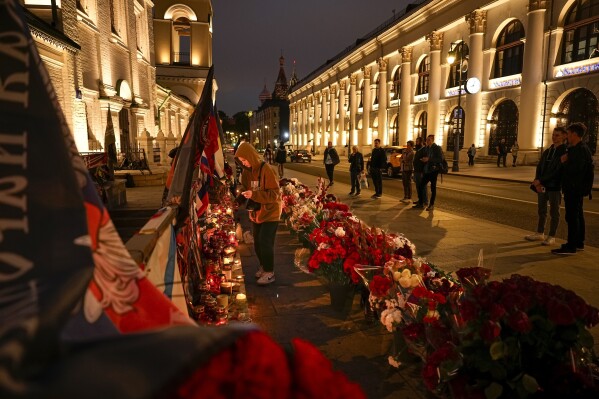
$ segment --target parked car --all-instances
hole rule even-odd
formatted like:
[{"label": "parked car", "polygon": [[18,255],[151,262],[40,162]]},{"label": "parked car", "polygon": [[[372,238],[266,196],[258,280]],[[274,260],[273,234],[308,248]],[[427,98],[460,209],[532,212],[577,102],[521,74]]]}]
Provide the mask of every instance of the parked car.
[{"label": "parked car", "polygon": [[311,162],[312,160],[312,155],[306,150],[294,150],[290,157],[291,162]]},{"label": "parked car", "polygon": [[[381,169],[383,173],[390,177],[394,177],[401,174],[401,160],[403,152],[406,146],[386,146],[381,148],[385,150],[387,161],[386,166]],[[365,156],[366,164],[366,170],[369,174],[370,165],[371,153]]]}]

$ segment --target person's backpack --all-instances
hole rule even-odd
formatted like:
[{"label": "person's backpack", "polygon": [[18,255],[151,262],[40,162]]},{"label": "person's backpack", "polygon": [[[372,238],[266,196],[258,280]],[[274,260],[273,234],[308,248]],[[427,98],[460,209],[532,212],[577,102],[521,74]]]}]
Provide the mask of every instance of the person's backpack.
[{"label": "person's backpack", "polygon": [[589,161],[591,162],[586,162],[583,172],[582,185],[582,193],[583,197],[585,196],[589,196],[589,199],[592,199],[592,191],[594,180],[594,168],[595,166],[592,160],[592,156],[587,148]]}]

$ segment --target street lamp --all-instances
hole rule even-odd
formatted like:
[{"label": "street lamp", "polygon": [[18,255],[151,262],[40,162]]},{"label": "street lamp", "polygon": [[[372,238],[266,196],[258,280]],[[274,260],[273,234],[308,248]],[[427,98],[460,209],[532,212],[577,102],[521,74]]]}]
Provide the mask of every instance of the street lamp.
[{"label": "street lamp", "polygon": [[456,132],[454,135],[454,152],[452,170],[454,172],[459,172],[459,150],[460,136],[462,132],[463,111],[461,105],[461,98],[462,88],[464,81],[462,76],[463,72],[467,72],[467,66],[465,70],[463,69],[464,60],[467,60],[469,50],[467,44],[462,41],[452,42],[447,57],[447,62],[452,66],[456,60],[459,62],[457,66],[458,70],[458,103],[456,111],[455,111],[457,115],[451,116],[457,118]]}]

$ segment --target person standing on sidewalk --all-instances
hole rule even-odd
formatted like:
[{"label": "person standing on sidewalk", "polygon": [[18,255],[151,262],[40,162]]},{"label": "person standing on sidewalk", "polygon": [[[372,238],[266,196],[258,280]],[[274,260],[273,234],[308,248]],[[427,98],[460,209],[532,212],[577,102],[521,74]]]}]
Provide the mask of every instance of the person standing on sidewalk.
[{"label": "person standing on sidewalk", "polygon": [[467,152],[468,158],[468,165],[470,166],[474,166],[474,160],[476,153],[477,150],[476,149],[475,144],[472,144],[470,148],[469,148]]},{"label": "person standing on sidewalk", "polygon": [[360,196],[361,192],[360,177],[364,170],[364,163],[362,154],[358,150],[358,148],[355,144],[351,149],[351,153],[349,157],[351,186],[350,196],[355,194],[356,197]]},{"label": "person standing on sidewalk", "polygon": [[563,167],[562,180],[562,189],[564,197],[566,216],[565,218],[568,226],[568,235],[567,242],[557,249],[550,251],[554,254],[563,255],[569,255],[574,254],[579,250],[584,250],[585,230],[585,223],[583,211],[583,197],[589,194],[591,187],[585,187],[588,170],[592,172],[594,167],[591,153],[589,147],[581,140],[586,132],[586,126],[581,123],[574,123],[567,127],[567,133],[568,147],[566,152],[560,159]]},{"label": "person standing on sidewalk", "polygon": [[335,167],[340,161],[338,154],[336,150],[332,145],[330,140],[327,147],[324,152],[324,163],[327,174],[329,181],[329,186],[332,186],[334,184],[333,177]]},{"label": "person standing on sidewalk", "polygon": [[501,139],[496,148],[497,154],[497,168],[498,166],[499,168],[502,161],[504,167],[506,167],[507,149],[505,139]]},{"label": "person standing on sidewalk", "polygon": [[263,157],[265,162],[271,165],[274,163],[273,158],[274,158],[270,143],[268,143],[264,152],[264,156]]},{"label": "person standing on sidewalk", "polygon": [[414,151],[416,152],[422,148],[423,146],[422,141],[422,137],[416,137],[415,142]]},{"label": "person standing on sidewalk", "polygon": [[412,191],[412,178],[413,168],[414,154],[413,148],[414,142],[410,140],[406,143],[406,148],[403,152],[401,160],[402,181],[404,190],[404,197],[400,202],[407,203],[411,203]]},{"label": "person standing on sidewalk", "polygon": [[374,139],[374,148],[372,151],[370,163],[370,168],[369,172],[372,178],[375,190],[375,194],[370,198],[377,199],[382,197],[382,174],[381,169],[386,167],[387,161],[386,154],[384,149],[380,147],[380,139]]},{"label": "person standing on sidewalk", "polygon": [[276,149],[275,162],[277,163],[278,167],[279,178],[283,178],[284,176],[284,163],[286,163],[287,154],[283,143],[280,143],[280,144],[277,150]]},{"label": "person standing on sidewalk", "polygon": [[[538,223],[536,233],[525,236],[525,239],[529,241],[542,241],[542,245],[551,245],[555,244],[555,236],[560,220],[561,188],[561,176],[562,170],[561,157],[566,151],[566,146],[564,143],[566,139],[566,129],[562,127],[557,127],[553,130],[552,137],[552,145],[544,151],[536,168],[535,179],[532,183],[537,192],[538,206]],[[550,215],[551,219],[547,238],[544,233],[547,216],[547,203],[549,203]]]},{"label": "person standing on sidewalk", "polygon": [[516,167],[516,164],[519,150],[519,146],[517,140],[515,140],[514,143],[511,148],[511,152],[513,160],[512,165],[514,167]]},{"label": "person standing on sidewalk", "polygon": [[443,160],[443,153],[441,147],[434,143],[434,135],[429,135],[427,138],[427,155],[421,159],[424,164],[424,175],[422,183],[422,190],[426,190],[429,181],[431,185],[431,197],[426,211],[433,211],[436,197],[436,188],[438,173],[439,175],[440,165]]},{"label": "person standing on sidewalk", "polygon": [[425,164],[422,160],[423,157],[427,156],[428,150],[426,146],[421,146],[416,152],[414,156],[413,165],[413,171],[418,201],[414,202],[414,208],[424,208],[425,205],[428,205],[428,199],[426,186],[422,185],[424,173],[424,168]]},{"label": "person standing on sidewalk", "polygon": [[249,212],[249,217],[252,223],[254,240],[254,248],[260,264],[259,269],[256,275],[258,285],[267,285],[275,281],[274,268],[274,250],[275,238],[281,214],[282,204],[278,181],[274,170],[270,167],[264,167],[264,163],[260,161],[260,155],[250,143],[241,143],[235,155],[236,160],[243,165],[243,171],[241,176],[242,194],[245,198],[251,199],[261,205],[259,210]]}]

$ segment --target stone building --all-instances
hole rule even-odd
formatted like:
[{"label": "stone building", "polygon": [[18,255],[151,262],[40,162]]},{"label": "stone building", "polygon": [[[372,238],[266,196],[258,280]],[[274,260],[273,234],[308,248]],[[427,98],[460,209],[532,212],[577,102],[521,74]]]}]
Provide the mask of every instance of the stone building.
[{"label": "stone building", "polygon": [[264,90],[260,93],[259,98],[261,105],[256,111],[252,113],[249,119],[250,123],[250,141],[257,149],[264,149],[268,143],[274,147],[289,140],[289,102],[288,100],[289,88],[284,68],[284,58],[282,55],[279,59],[280,66],[278,75],[272,95],[268,90],[265,83]]},{"label": "stone building", "polygon": [[[53,2],[49,0],[24,0],[27,21],[43,61],[47,69],[77,146],[80,152],[104,150],[104,138],[109,117],[115,130],[116,146],[124,156],[131,156],[139,150],[144,150],[150,162],[167,162],[165,154],[176,145],[194,107],[193,98],[180,95],[168,88],[156,85],[156,69],[154,65],[154,40],[152,19],[154,3],[149,0],[63,0]],[[211,48],[211,40],[205,44]]]},{"label": "stone building", "polygon": [[[403,145],[407,140],[433,133],[450,159],[456,143],[460,148],[474,144],[481,149],[477,155],[495,155],[497,142],[504,137],[509,147],[517,138],[520,148],[519,162],[535,163],[540,149],[551,143],[551,131],[555,126],[580,121],[589,126],[588,143],[595,154],[598,128],[599,60],[598,40],[599,0],[499,0],[490,2],[478,0],[429,0],[407,6],[405,11],[387,21],[298,82],[290,95],[292,144],[306,147],[313,139],[320,150],[329,139],[337,146],[358,144],[365,152],[369,150],[375,138],[379,137],[384,145]],[[448,58],[450,53],[455,57],[452,64]]]}]

